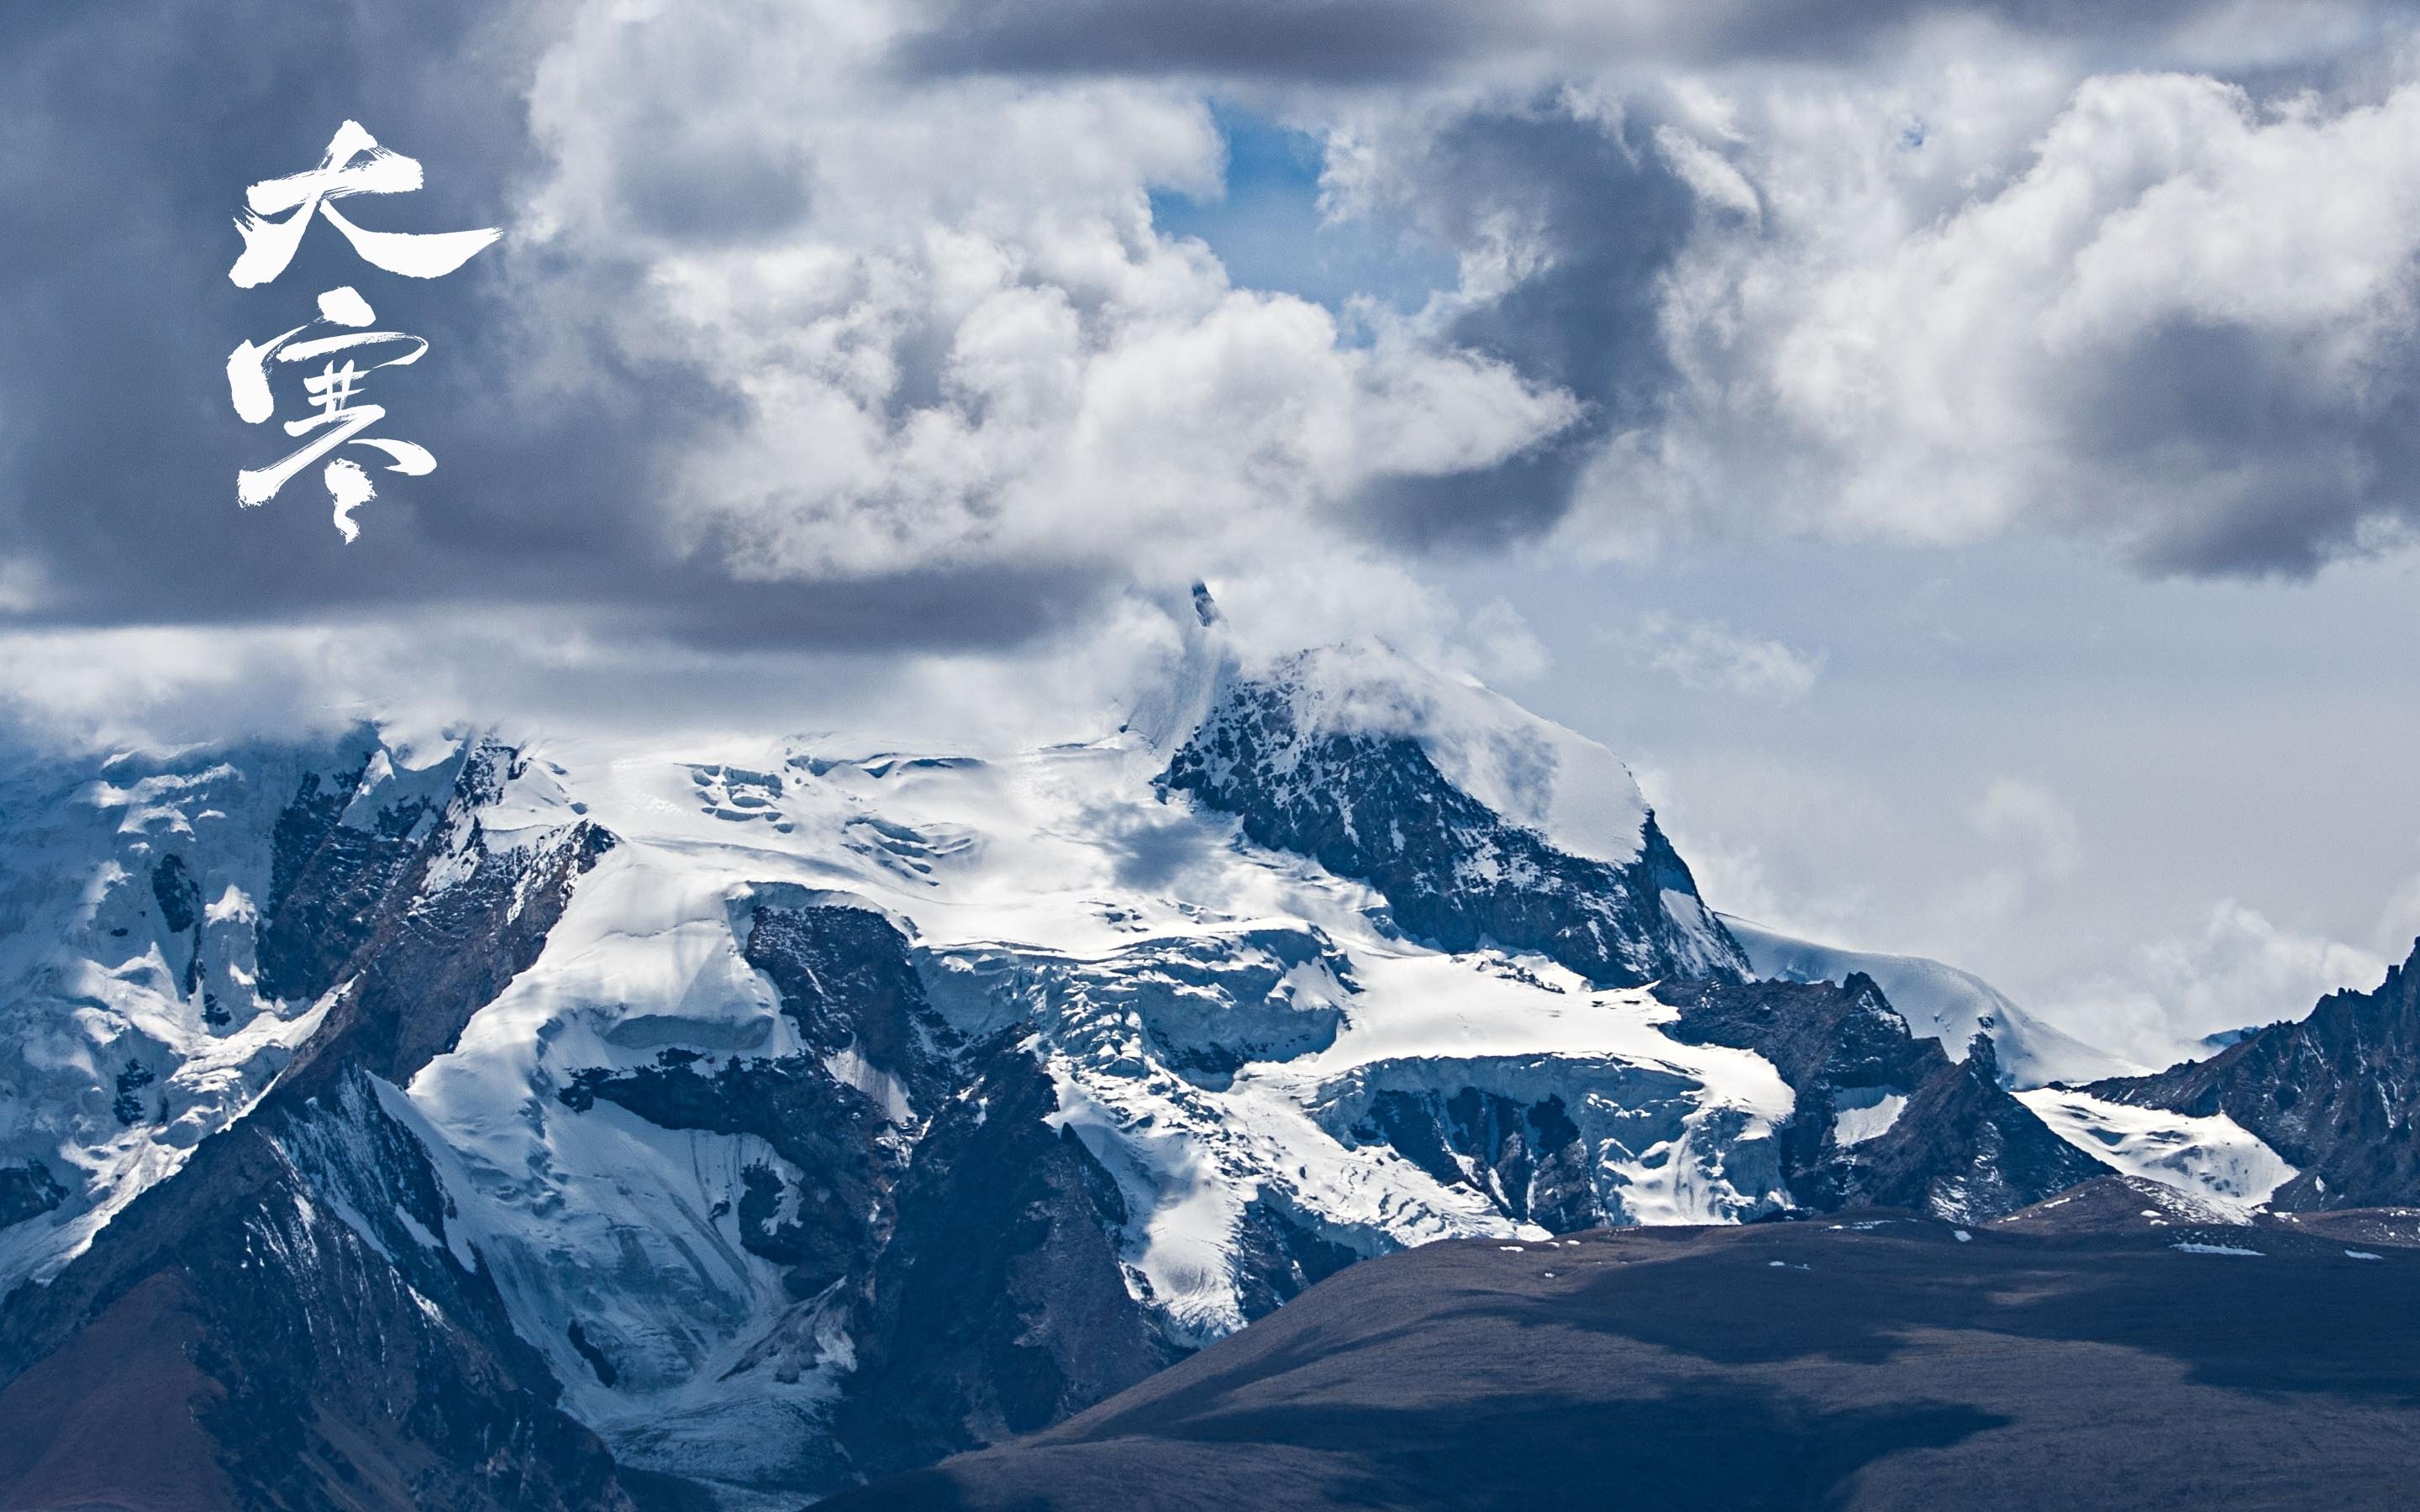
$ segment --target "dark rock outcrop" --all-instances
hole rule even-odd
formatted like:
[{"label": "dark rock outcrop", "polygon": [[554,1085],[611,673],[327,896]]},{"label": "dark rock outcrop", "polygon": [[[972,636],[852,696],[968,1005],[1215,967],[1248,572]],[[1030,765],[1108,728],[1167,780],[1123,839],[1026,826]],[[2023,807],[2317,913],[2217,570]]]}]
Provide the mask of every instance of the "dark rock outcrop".
[{"label": "dark rock outcrop", "polygon": [[803,1040],[820,1053],[852,1052],[902,1083],[914,1102],[929,1101],[946,1077],[946,1052],[954,1038],[931,1009],[906,940],[880,913],[844,904],[811,904],[799,907],[762,906],[754,912],[744,939],[743,958],[771,980],[780,994],[782,1011],[795,1023]]},{"label": "dark rock outcrop", "polygon": [[[1794,1200],[1821,1211],[1857,1207],[1905,1207],[1964,1223],[2001,1217],[2110,1170],[2060,1137],[2003,1088],[1993,1042],[1978,1033],[1963,1062],[1952,1063],[1933,1040],[1915,1038],[1870,978],[1853,973],[1841,986],[1776,982],[1663,984],[1656,995],[1682,1011],[1665,1033],[1684,1042],[1726,1044],[1757,1052],[1774,1064],[1795,1094],[1797,1105],[1781,1136],[1784,1168]],[[1843,1112],[1885,1107],[1885,1099],[1899,1099],[1898,1112],[1879,1133],[1843,1144],[1840,1132]]]},{"label": "dark rock outcrop", "polygon": [[[415,796],[380,810],[365,823],[344,823],[373,765],[367,758],[357,768],[332,777],[309,772],[281,813],[271,835],[271,884],[258,922],[256,953],[259,989],[270,997],[311,1001],[334,984],[345,965],[377,931],[381,900],[396,889],[420,856],[435,810],[427,798]],[[461,773],[475,782],[492,769],[497,754],[479,749],[461,759]]]},{"label": "dark rock outcrop", "polygon": [[65,1199],[67,1193],[44,1163],[31,1158],[18,1165],[0,1168],[0,1227],[6,1227],[55,1210]]},{"label": "dark rock outcrop", "polygon": [[2298,1168],[2298,1175],[2270,1196],[2272,1209],[2293,1211],[2420,1204],[2420,942],[2412,955],[2370,993],[2341,991],[2323,998],[2304,1020],[2253,1029],[2207,1060],[2182,1063],[2154,1074],[2093,1083],[2085,1089],[2109,1101],[2200,1116],[2226,1114]]},{"label": "dark rock outcrop", "polygon": [[1853,973],[1841,986],[1769,981],[1740,983],[1675,982],[1659,985],[1656,995],[1683,1011],[1663,1032],[1683,1043],[1718,1044],[1753,1051],[1772,1062],[1795,1097],[1794,1114],[1781,1132],[1782,1162],[1797,1201],[1820,1204],[1827,1195],[1814,1175],[1838,1154],[1837,1122],[1843,1105],[1871,1106],[1885,1096],[1905,1096],[1950,1064],[1935,1041],[1913,1039],[1905,1022],[1869,977]]},{"label": "dark rock outcrop", "polygon": [[1058,1109],[1055,1088],[1032,1058],[1005,1038],[985,1048],[967,1087],[938,1112],[897,1194],[897,1224],[876,1266],[860,1357],[835,1426],[854,1462],[865,1473],[901,1468],[1045,1427],[1144,1379],[1171,1356],[1128,1289],[1112,1238],[1127,1218],[1112,1180],[1071,1130],[1046,1122]]},{"label": "dark rock outcrop", "polygon": [[1384,1142],[1444,1185],[1478,1191],[1509,1218],[1544,1227],[1551,1232],[1570,1232],[1617,1219],[1601,1209],[1592,1185],[1590,1152],[1559,1095],[1526,1103],[1498,1092],[1466,1087],[1448,1092],[1388,1089],[1373,1098],[1367,1127],[1357,1132],[1365,1142]]},{"label": "dark rock outcrop", "polygon": [[1313,1286],[1364,1257],[1356,1250],[1327,1238],[1265,1192],[1248,1203],[1238,1234],[1239,1301],[1247,1319],[1263,1318]]},{"label": "dark rock outcrop", "polygon": [[1394,922],[1409,934],[1451,951],[1489,945],[1544,954],[1595,982],[1628,986],[1674,976],[1744,979],[1745,959],[1711,914],[1702,915],[1702,934],[1692,935],[1666,910],[1664,893],[1698,898],[1690,871],[1648,815],[1638,854],[1624,866],[1569,855],[1452,786],[1416,740],[1407,736],[1310,732],[1298,727],[1290,692],[1270,683],[1239,682],[1172,758],[1162,783],[1209,809],[1234,815],[1254,844],[1308,856],[1337,875],[1366,883],[1385,897]]},{"label": "dark rock outcrop", "polygon": [[160,858],[151,871],[152,890],[163,924],[171,935],[190,935],[187,957],[180,980],[183,992],[190,995],[201,983],[203,964],[201,929],[204,914],[199,884],[181,856],[172,853]]},{"label": "dark rock outcrop", "polygon": [[1963,1062],[1943,1064],[1907,1097],[1906,1104],[1886,1132],[1835,1152],[1794,1183],[1818,1208],[1905,1207],[1952,1221],[1982,1222],[2003,1217],[2091,1179],[2113,1174],[2111,1168],[2060,1137],[2002,1087],[1995,1053],[1988,1036],[1978,1033]]},{"label": "dark rock outcrop", "polygon": [[1659,985],[1654,995],[1681,1011],[1678,1019],[1663,1027],[1668,1037],[1687,1044],[1718,1044],[1751,1050],[1772,1063],[1787,1084],[1803,1098],[1871,1088],[1908,1088],[1931,1075],[1947,1059],[1936,1041],[1912,1038],[1908,1026],[1869,977],[1853,972],[1842,984],[1757,981],[1745,983],[1677,982]]}]

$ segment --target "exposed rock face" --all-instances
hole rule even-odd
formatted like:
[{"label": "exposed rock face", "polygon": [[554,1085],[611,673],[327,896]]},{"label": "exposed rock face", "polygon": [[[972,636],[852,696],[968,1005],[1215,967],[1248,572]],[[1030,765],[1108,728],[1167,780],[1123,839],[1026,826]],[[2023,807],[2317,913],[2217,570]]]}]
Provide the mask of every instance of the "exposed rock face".
[{"label": "exposed rock face", "polygon": [[2414,953],[2371,993],[2339,992],[2321,999],[2305,1019],[2253,1029],[2206,1061],[2183,1063],[2153,1075],[2095,1082],[2085,1089],[2105,1100],[2199,1116],[2223,1113],[2262,1140],[2300,1172],[2270,1196],[2270,1206],[2287,1211],[2411,1204],[2420,1196],[2420,949]]},{"label": "exposed rock face", "polygon": [[1682,1011],[1667,1033],[1683,1042],[1724,1044],[1753,1051],[1773,1063],[1796,1098],[1794,1113],[1781,1134],[1782,1159],[1798,1200],[1818,1203],[1825,1196],[1811,1177],[1842,1149],[1838,1120],[1843,1107],[1855,1110],[1901,1108],[1907,1094],[1949,1064],[1935,1042],[1912,1039],[1907,1026],[1869,979],[1854,975],[1840,987],[1765,981],[1740,984],[1681,982],[1659,985],[1656,995]]},{"label": "exposed rock face", "polygon": [[[343,966],[372,936],[380,922],[380,906],[421,858],[429,833],[442,810],[444,794],[417,793],[380,804],[370,779],[376,758],[331,779],[309,772],[279,818],[272,838],[272,872],[258,932],[258,977],[263,992],[282,999],[313,999],[332,986]],[[499,753],[481,749],[466,757],[456,785],[468,797],[492,791]],[[358,803],[371,810],[344,822]]]},{"label": "exposed rock face", "polygon": [[1418,739],[1406,734],[1324,732],[1303,728],[1293,691],[1275,683],[1240,681],[1173,756],[1164,779],[1167,788],[1239,819],[1244,834],[1258,844],[1308,856],[1337,875],[1366,883],[1384,897],[1398,927],[1447,950],[1469,950],[1483,943],[1544,954],[1595,982],[1632,986],[1670,976],[1744,979],[1745,958],[1718,922],[1698,906],[1695,878],[1648,814],[1635,854],[1624,865],[1565,853],[1540,833],[1508,820],[1448,780]]},{"label": "exposed rock face", "polygon": [[1247,1204],[1239,1228],[1238,1258],[1241,1280],[1239,1302],[1245,1318],[1256,1320],[1363,1257],[1357,1251],[1325,1237],[1314,1225],[1297,1214],[1280,1195],[1264,1192]]},{"label": "exposed rock face", "polygon": [[899,1081],[912,1105],[930,1108],[951,1077],[948,1057],[958,1046],[957,1035],[932,1011],[905,938],[893,924],[869,909],[834,903],[758,907],[751,918],[742,957],[770,979],[780,995],[781,1007],[811,1049],[825,1055],[850,1053]]},{"label": "exposed rock face", "polygon": [[1679,1020],[1666,1032],[1684,1042],[1727,1044],[1754,1051],[1771,1062],[1801,1099],[1801,1119],[1813,1111],[1804,1099],[1873,1088],[1907,1090],[1948,1062],[1936,1043],[1913,1039],[1905,1022],[1869,978],[1854,974],[1841,985],[1761,981],[1744,983],[1674,982],[1659,986],[1655,995],[1682,1011]]},{"label": "exposed rock face", "polygon": [[2088,1180],[2111,1174],[2111,1168],[2062,1139],[2004,1088],[1991,1041],[1978,1032],[1963,1062],[1943,1065],[1907,1096],[1905,1106],[1886,1132],[1839,1151],[1811,1173],[1807,1184],[1819,1206],[1908,1207],[1951,1221],[1984,1222],[2007,1215]]},{"label": "exposed rock face", "polygon": [[1916,1040],[1870,979],[1853,974],[1839,988],[1822,983],[1667,984],[1657,994],[1683,1011],[1668,1034],[1683,1041],[1730,1044],[1755,1051],[1772,1062],[1797,1094],[1798,1109],[1783,1132],[1783,1157],[1793,1196],[1823,1211],[1856,1206],[1910,1207],[1951,1221],[1980,1222],[2003,1216],[2110,1170],[2060,1137],[2004,1088],[1990,1037],[1978,1033],[1963,1062],[1951,1063],[1933,1040]]},{"label": "exposed rock face", "polygon": [[[179,855],[172,853],[162,857],[151,872],[152,887],[163,928],[173,935],[189,935],[186,964],[179,979],[182,991],[190,996],[201,983],[204,961],[202,933],[203,905],[198,883]],[[225,1022],[222,1014],[217,1023]]]},{"label": "exposed rock face", "polygon": [[46,1165],[39,1160],[28,1160],[19,1165],[0,1168],[0,1228],[54,1211],[67,1195]]},{"label": "exposed rock face", "polygon": [[[587,825],[500,851],[483,840],[475,813],[513,753],[491,748],[473,753],[435,818],[380,837],[407,850],[318,841],[286,880],[348,900],[342,937],[357,942],[342,959],[324,939],[304,951],[316,972],[351,974],[343,1001],[253,1114],[200,1145],[175,1178],[144,1190],[48,1285],[23,1285],[0,1310],[0,1425],[56,1419],[61,1392],[99,1411],[129,1371],[179,1385],[144,1400],[124,1433],[187,1444],[235,1489],[228,1504],[631,1506],[640,1481],[618,1472],[594,1434],[552,1406],[559,1389],[541,1358],[515,1334],[486,1270],[449,1230],[453,1214],[422,1140],[387,1107],[396,1083],[449,1044],[471,1014],[535,957],[577,877],[612,841]],[[116,1492],[113,1469],[46,1462],[24,1468],[44,1499],[73,1501]],[[78,1366],[80,1340],[116,1338],[123,1351],[99,1375]],[[280,834],[302,834],[329,810],[306,784]],[[160,908],[190,905],[191,895],[165,868]],[[374,856],[368,867],[334,866],[338,852]]]},{"label": "exposed rock face", "polygon": [[981,1055],[970,1085],[942,1106],[921,1141],[897,1197],[897,1221],[872,1275],[872,1303],[837,1426],[860,1471],[873,1473],[912,1465],[1047,1426],[1143,1379],[1174,1357],[1127,1289],[1111,1237],[1127,1220],[1116,1184],[1071,1131],[1052,1129],[1056,1091],[1031,1057],[1003,1041]]},{"label": "exposed rock face", "polygon": [[1737,1221],[1773,1211],[1780,1203],[1781,1175],[1770,1137],[1744,1137],[1747,1119],[1735,1109],[1707,1105],[1696,1080],[1668,1069],[1577,1057],[1495,1057],[1460,1059],[1423,1057],[1367,1066],[1329,1083],[1315,1111],[1323,1123],[1354,1146],[1390,1149],[1445,1187],[1474,1193],[1506,1218],[1556,1232],[1641,1222]]},{"label": "exposed rock face", "polygon": [[1400,1151],[1444,1182],[1467,1184],[1489,1195],[1510,1218],[1537,1224],[1557,1234],[1592,1227],[1607,1219],[1591,1188],[1588,1147],[1559,1094],[1525,1105],[1508,1097],[1466,1087],[1447,1096],[1385,1091],[1374,1101],[1371,1123]]}]

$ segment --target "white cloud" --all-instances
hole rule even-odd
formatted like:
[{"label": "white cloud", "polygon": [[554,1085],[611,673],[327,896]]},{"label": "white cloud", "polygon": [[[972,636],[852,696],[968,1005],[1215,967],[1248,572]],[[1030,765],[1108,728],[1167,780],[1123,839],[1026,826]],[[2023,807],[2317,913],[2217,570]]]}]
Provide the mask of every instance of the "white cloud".
[{"label": "white cloud", "polygon": [[[1207,248],[1156,231],[1147,197],[1155,188],[1215,194],[1224,150],[1200,89],[1178,83],[910,76],[885,53],[912,15],[830,0],[719,10],[625,5],[585,7],[539,69],[531,115],[554,167],[530,206],[532,230],[573,256],[639,259],[649,299],[601,314],[634,356],[670,358],[714,376],[737,400],[730,420],[675,471],[666,509],[675,536],[749,578],[821,579],[946,567],[1074,563],[1148,583],[1253,572],[1276,558],[1342,559],[1358,550],[1340,509],[1372,480],[1485,469],[1566,426],[1575,401],[1495,360],[1437,344],[1400,321],[1377,320],[1373,340],[1345,341],[1328,311],[1293,296],[1235,288]],[[699,162],[763,164],[746,195],[684,195],[684,175]]]},{"label": "white cloud", "polygon": [[2368,991],[2381,980],[2387,964],[2366,949],[2314,934],[2280,928],[2259,913],[2229,899],[2214,905],[2199,933],[2167,939],[2140,948],[2125,970],[2089,978],[2072,985],[2044,1004],[2045,1016],[2090,1041],[2152,1066],[2206,1054],[2195,1042],[2214,1032],[2304,1017],[2323,995],[2341,989]]},{"label": "white cloud", "polygon": [[1897,862],[1920,844],[1922,828],[1869,782],[1811,768],[1778,753],[1760,752],[1698,752],[1681,763],[1641,758],[1638,752],[1622,751],[1668,834],[1689,862],[1701,894],[1712,906],[1787,933],[1870,949],[1910,949],[1884,926],[1900,905]]},{"label": "white cloud", "polygon": [[2056,794],[2041,784],[2008,777],[1993,779],[1973,810],[1969,819],[1978,836],[2014,853],[2024,865],[2050,877],[2063,877],[2073,871],[2081,855],[2080,828],[2075,818]]},{"label": "white cloud", "polygon": [[1761,213],[1704,219],[1668,279],[1664,332],[1683,378],[1665,424],[1614,439],[1600,456],[1567,539],[1621,555],[1654,525],[1709,519],[1937,544],[1968,543],[2018,528],[2101,539],[2151,566],[2220,571],[2303,570],[2332,554],[2394,544],[2420,516],[2402,439],[2420,405],[2411,355],[2420,231],[2420,85],[2410,54],[2395,54],[2392,85],[2352,97],[2293,93],[2262,99],[2210,76],[2118,72],[2072,80],[2045,54],[1924,57],[1897,78],[1734,76],[1736,136],[1658,135],[1707,206]]},{"label": "white cloud", "polygon": [[1637,656],[1688,688],[1720,690],[1753,699],[1788,702],[1806,698],[1820,678],[1825,658],[1822,652],[1802,652],[1781,641],[1742,634],[1718,622],[1678,618],[1659,610],[1641,616],[1633,642]]},{"label": "white cloud", "polygon": [[2414,874],[2395,890],[2382,909],[2373,934],[2374,942],[2382,956],[2400,962],[2420,947],[2420,874]]},{"label": "white cloud", "polygon": [[1466,615],[1461,638],[1473,671],[1481,680],[1501,688],[1533,682],[1545,675],[1551,665],[1550,655],[1519,611],[1500,597]]}]

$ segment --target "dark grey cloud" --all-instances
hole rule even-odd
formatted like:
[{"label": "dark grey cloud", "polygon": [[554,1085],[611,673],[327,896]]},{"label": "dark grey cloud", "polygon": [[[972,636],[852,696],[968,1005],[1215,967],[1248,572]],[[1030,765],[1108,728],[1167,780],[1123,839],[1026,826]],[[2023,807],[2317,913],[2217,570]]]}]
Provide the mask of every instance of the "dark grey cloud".
[{"label": "dark grey cloud", "polygon": [[899,49],[903,66],[921,70],[1069,73],[1197,71],[1230,76],[1269,76],[1327,80],[1354,78],[1398,79],[1426,76],[1490,51],[1502,28],[1478,8],[1411,4],[1399,0],[1232,0],[1197,6],[1140,4],[1133,0],[1013,0],[997,6],[969,0],[938,8],[928,24]]},{"label": "dark grey cloud", "polygon": [[[1704,0],[1641,8],[1529,4],[1450,5],[1422,0],[1211,0],[1176,6],[1149,0],[939,0],[925,23],[899,51],[903,68],[945,72],[1193,74],[1221,78],[1326,83],[1406,83],[1481,73],[1495,66],[1530,60],[1576,70],[1623,65],[1700,67],[1737,63],[1848,60],[1894,45],[1917,23],[1968,18],[2086,49],[2132,50],[2137,56],[2200,21],[2241,12],[2229,0],[2144,0],[2118,7],[2083,0],[1988,0],[1965,5],[1929,0],[1815,0],[1796,5],[1757,0]],[[2385,14],[2406,8],[2391,1],[2373,8]]]},{"label": "dark grey cloud", "polygon": [[2352,387],[2314,381],[2325,364],[2309,349],[2316,342],[2240,323],[2178,320],[2162,324],[2097,371],[2078,375],[2074,434],[2079,464],[2105,476],[2134,479],[2147,491],[2178,478],[2187,495],[2154,512],[2129,543],[2135,563],[2157,574],[2304,578],[2365,547],[2364,533],[2384,530],[2420,532],[2420,353],[2405,350],[2397,363],[2371,369]]},{"label": "dark grey cloud", "polygon": [[1481,471],[1389,479],[1368,490],[1360,504],[1375,532],[1418,548],[1519,540],[1543,533],[1568,511],[1581,468],[1608,437],[1658,423],[1675,375],[1659,326],[1662,281],[1698,221],[1696,198],[1654,147],[1652,118],[1641,111],[1612,126],[1543,100],[1528,110],[1469,115],[1435,136],[1413,171],[1419,198],[1408,213],[1446,245],[1478,245],[1491,222],[1518,225],[1542,265],[1499,296],[1464,311],[1448,324],[1445,337],[1575,395],[1586,407],[1580,420],[1507,464]]},{"label": "dark grey cloud", "polygon": [[[449,0],[404,7],[161,0],[116,8],[13,7],[0,65],[0,202],[11,207],[0,259],[0,545],[48,585],[49,598],[20,624],[269,622],[432,605],[586,604],[601,624],[748,643],[996,644],[1060,624],[1096,593],[1078,564],[1047,572],[943,572],[846,584],[731,583],[717,551],[670,538],[664,524],[670,463],[737,411],[726,376],[670,363],[635,363],[605,337],[608,316],[642,296],[640,268],[506,240],[435,283],[401,278],[367,266],[324,224],[310,229],[292,266],[265,288],[236,289],[225,274],[240,245],[231,224],[248,183],[309,168],[347,117],[426,165],[421,193],[350,200],[348,213],[372,229],[437,230],[499,224],[548,165],[529,131],[523,101],[544,38],[524,12]],[[238,510],[233,478],[293,445],[274,425],[243,425],[230,409],[222,370],[232,347],[304,322],[318,291],[341,284],[359,287],[386,327],[426,335],[432,348],[417,365],[379,371],[365,393],[390,411],[380,432],[428,446],[438,471],[418,480],[380,472],[360,544],[340,541],[314,469],[260,509]],[[743,141],[725,153],[694,148],[667,127],[624,182],[635,224],[731,241],[773,235],[806,208],[793,165]],[[286,393],[279,419],[302,409]],[[542,362],[550,380],[522,381]]]}]

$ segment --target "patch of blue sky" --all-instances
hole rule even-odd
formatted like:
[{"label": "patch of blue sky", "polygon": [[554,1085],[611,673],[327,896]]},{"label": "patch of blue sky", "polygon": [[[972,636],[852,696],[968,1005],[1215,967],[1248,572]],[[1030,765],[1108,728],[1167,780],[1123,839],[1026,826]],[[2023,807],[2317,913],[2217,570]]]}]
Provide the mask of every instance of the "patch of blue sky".
[{"label": "patch of blue sky", "polygon": [[1231,104],[1214,103],[1212,112],[1227,147],[1224,193],[1200,199],[1169,190],[1153,193],[1154,223],[1167,235],[1199,239],[1213,250],[1237,286],[1290,293],[1342,314],[1354,296],[1365,296],[1399,311],[1416,310],[1437,289],[1452,286],[1458,268],[1450,254],[1401,223],[1325,217],[1319,198],[1325,147],[1318,137]]}]

